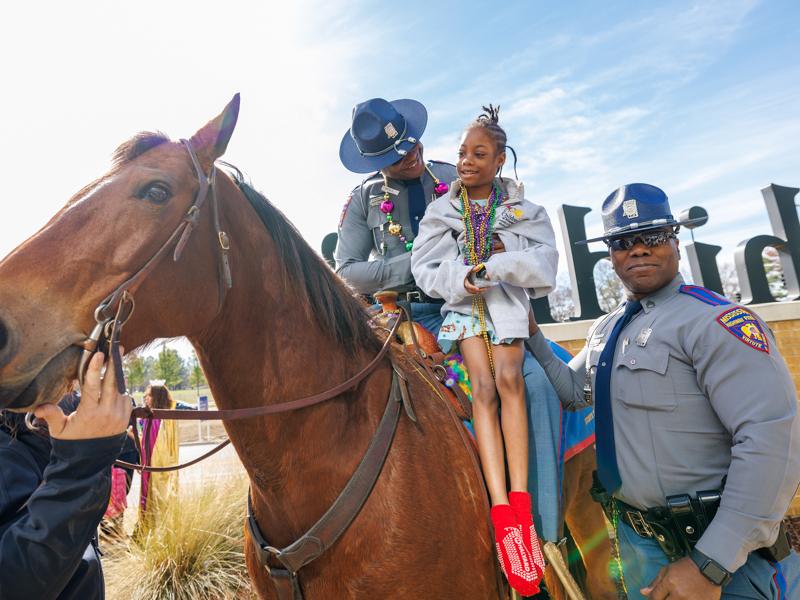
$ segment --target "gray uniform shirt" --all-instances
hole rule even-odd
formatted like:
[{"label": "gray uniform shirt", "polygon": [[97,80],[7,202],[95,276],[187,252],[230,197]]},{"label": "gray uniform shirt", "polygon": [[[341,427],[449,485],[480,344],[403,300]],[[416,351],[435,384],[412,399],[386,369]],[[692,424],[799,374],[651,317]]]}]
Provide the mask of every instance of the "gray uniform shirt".
[{"label": "gray uniform shirt", "polygon": [[[415,285],[410,266],[410,254],[400,238],[389,233],[387,215],[381,211],[380,206],[384,198],[384,178],[380,172],[371,176],[353,190],[340,220],[337,245],[334,255],[337,273],[359,292],[369,294],[382,290],[407,291],[414,289]],[[402,225],[402,234],[410,241],[414,240],[409,212],[406,182],[388,178],[388,187],[397,192],[388,194],[395,207],[391,213],[394,222]],[[458,177],[455,166],[446,163],[428,162],[428,167],[440,182],[449,183]],[[426,170],[420,178],[424,190],[427,205],[436,199],[433,180]],[[385,254],[381,254],[380,247],[385,240],[388,248]]]},{"label": "gray uniform shirt", "polygon": [[[800,480],[800,426],[797,391],[770,329],[759,319],[760,330],[748,329],[752,338],[769,352],[756,348],[718,320],[736,322],[736,314],[726,312],[746,309],[730,302],[716,307],[680,290],[684,281],[679,274],[669,285],[641,301],[643,308],[619,335],[611,375],[611,398],[617,459],[622,485],[614,496],[640,508],[666,505],[666,496],[723,488],[723,478],[727,475],[719,511],[696,547],[732,572],[743,564],[752,550],[772,544]],[[534,354],[545,370],[566,409],[578,409],[586,404],[583,388],[589,377],[593,394],[597,364],[607,338],[622,313],[621,308],[596,322],[582,351],[567,365],[556,358],[540,330],[531,341]]]}]

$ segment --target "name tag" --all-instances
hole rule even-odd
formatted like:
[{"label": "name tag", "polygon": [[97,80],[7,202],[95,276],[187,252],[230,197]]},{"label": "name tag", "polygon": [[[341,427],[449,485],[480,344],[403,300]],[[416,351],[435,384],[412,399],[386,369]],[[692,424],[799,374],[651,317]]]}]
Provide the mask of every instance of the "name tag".
[{"label": "name tag", "polygon": [[648,328],[643,328],[636,339],[637,346],[644,347],[648,340],[651,333],[652,333],[652,329]]},{"label": "name tag", "polygon": [[399,190],[394,189],[388,186],[385,185],[381,187],[381,191],[389,193],[393,195],[397,195],[400,193]]}]

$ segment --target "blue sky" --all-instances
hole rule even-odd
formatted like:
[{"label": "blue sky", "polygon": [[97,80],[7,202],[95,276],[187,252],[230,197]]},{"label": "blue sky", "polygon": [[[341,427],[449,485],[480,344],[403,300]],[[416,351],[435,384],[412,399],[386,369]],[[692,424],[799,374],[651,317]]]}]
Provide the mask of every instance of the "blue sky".
[{"label": "blue sky", "polygon": [[0,68],[4,92],[0,98],[6,136],[0,155],[5,170],[0,237],[0,257],[36,231],[72,194],[107,170],[112,149],[140,129],[161,130],[175,138],[188,136],[221,110],[235,92],[242,92],[242,113],[226,159],[240,167],[295,224],[315,248],[335,226],[349,190],[361,181],[338,163],[338,144],[349,125],[351,106],[370,97],[418,99],[429,109],[429,126],[423,138],[428,158],[453,161],[459,132],[488,102],[501,105],[501,120],[519,157],[518,172],[531,199],[545,206],[556,224],[559,204],[588,205],[587,233],[600,233],[599,206],[606,195],[624,183],[647,182],[665,189],[675,212],[699,204],[710,212],[710,224],[696,231],[697,240],[724,246],[719,261],[731,263],[734,246],[753,235],[772,233],[759,189],[771,182],[800,188],[800,6],[797,2],[752,0],[637,2],[419,2],[269,2],[145,1],[134,3],[15,3],[4,22],[0,45],[5,58]]}]

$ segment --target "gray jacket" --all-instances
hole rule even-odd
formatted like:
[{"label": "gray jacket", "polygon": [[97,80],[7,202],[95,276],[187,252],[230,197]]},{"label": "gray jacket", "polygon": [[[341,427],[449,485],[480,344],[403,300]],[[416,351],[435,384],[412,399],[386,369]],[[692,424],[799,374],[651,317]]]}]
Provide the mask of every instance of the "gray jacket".
[{"label": "gray jacket", "polygon": [[[611,375],[611,398],[617,461],[623,485],[614,495],[640,509],[666,505],[666,496],[721,489],[727,475],[719,510],[696,548],[732,572],[744,563],[749,552],[772,543],[800,481],[800,423],[797,391],[770,328],[746,309],[721,298],[716,306],[698,298],[710,293],[685,284],[679,274],[670,284],[642,300],[643,308],[619,334]],[[623,311],[619,309],[597,321],[589,334],[587,346],[567,365],[555,356],[540,330],[531,340],[531,349],[552,382],[565,408],[574,410],[585,405],[584,386],[588,377],[593,396],[597,365],[606,340]],[[724,325],[725,321],[747,327],[748,335]]]},{"label": "gray jacket", "polygon": [[[351,192],[341,216],[338,231],[338,242],[335,252],[336,272],[359,292],[369,295],[382,290],[405,292],[415,288],[410,266],[410,254],[401,240],[388,232],[388,220],[379,207],[384,197],[384,179],[379,172],[370,176]],[[391,199],[394,204],[392,214],[394,222],[401,224],[403,235],[410,241],[414,240],[408,206],[408,194],[405,182],[388,178]],[[457,177],[455,166],[449,164],[428,160],[427,165],[433,174],[442,182],[450,182]],[[420,178],[428,205],[436,199],[433,180],[426,170]],[[381,254],[380,247],[385,240],[388,248],[385,254]]]},{"label": "gray jacket", "polygon": [[[484,263],[490,280],[501,282],[483,292],[488,311],[487,326],[499,338],[528,338],[529,299],[543,296],[551,292],[555,286],[558,259],[553,228],[544,208],[524,199],[524,187],[513,180],[504,178],[495,180],[505,198],[496,213],[494,228],[507,251],[492,256]],[[411,258],[411,270],[418,285],[429,296],[445,299],[441,314],[453,311],[467,315],[472,314],[472,297],[464,287],[464,281],[472,267],[464,264],[465,235],[462,220],[459,181],[450,185],[450,191],[430,206],[422,220]]]}]

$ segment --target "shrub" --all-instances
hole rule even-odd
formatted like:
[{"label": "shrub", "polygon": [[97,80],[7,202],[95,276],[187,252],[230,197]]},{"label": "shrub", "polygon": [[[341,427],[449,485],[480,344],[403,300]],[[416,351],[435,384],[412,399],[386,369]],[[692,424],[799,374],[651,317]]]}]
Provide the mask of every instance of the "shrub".
[{"label": "shrub", "polygon": [[243,549],[247,478],[242,472],[225,477],[207,478],[201,483],[180,486],[178,501],[162,505],[157,527],[142,535],[129,538],[109,548],[103,562],[108,600],[228,600],[253,597],[244,561]]}]

